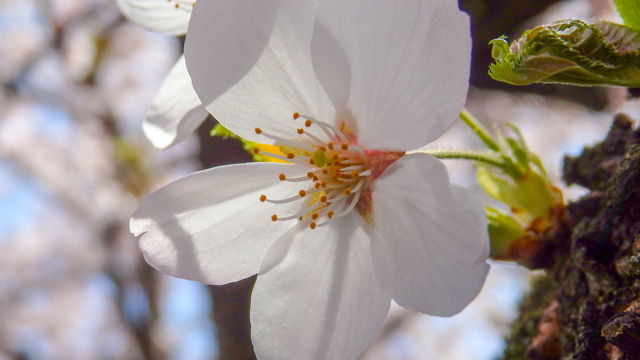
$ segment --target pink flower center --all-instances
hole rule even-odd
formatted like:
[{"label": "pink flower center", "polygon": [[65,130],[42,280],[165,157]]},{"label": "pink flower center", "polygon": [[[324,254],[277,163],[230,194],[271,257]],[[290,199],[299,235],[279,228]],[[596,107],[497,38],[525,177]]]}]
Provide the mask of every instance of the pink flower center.
[{"label": "pink flower center", "polygon": [[[297,136],[292,140],[264,133],[261,129],[255,128],[256,133],[263,135],[275,141],[275,145],[279,147],[283,155],[267,153],[268,156],[288,161],[296,165],[308,167],[308,173],[304,176],[291,178],[282,172],[278,180],[302,184],[295,195],[285,199],[272,199],[262,194],[259,201],[280,204],[301,200],[305,202],[300,211],[294,214],[286,216],[272,215],[272,221],[281,221],[308,218],[312,219],[309,224],[311,229],[328,224],[331,219],[345,216],[355,209],[369,222],[372,200],[370,187],[374,180],[392,163],[404,155],[404,152],[395,152],[367,150],[358,145],[357,139],[343,121],[338,128],[332,125],[298,113],[293,114],[294,120],[305,120],[304,127],[297,129]],[[322,139],[304,130],[313,126],[319,127],[327,138]],[[260,152],[254,148],[254,153]]]}]

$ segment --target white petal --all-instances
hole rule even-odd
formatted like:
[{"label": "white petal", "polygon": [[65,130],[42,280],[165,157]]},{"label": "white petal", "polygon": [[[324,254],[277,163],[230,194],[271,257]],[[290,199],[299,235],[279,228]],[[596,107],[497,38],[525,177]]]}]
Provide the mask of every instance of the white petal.
[{"label": "white petal", "polygon": [[351,87],[351,68],[345,51],[340,43],[322,22],[316,21],[311,44],[311,48],[312,62],[316,76],[320,82],[327,95],[331,100],[338,113],[342,114],[347,112],[347,103],[349,99]]},{"label": "white petal", "polygon": [[[349,124],[358,136],[359,142],[366,147],[410,150],[420,147],[438,138],[457,119],[466,99],[470,67],[471,43],[468,17],[458,9],[456,0],[405,0],[352,1],[328,0],[323,2],[317,18],[339,42],[347,57],[351,70],[351,90],[348,108],[355,116],[355,124]],[[328,62],[332,62],[331,53],[325,53]],[[335,76],[343,76],[340,71]]]},{"label": "white petal", "polygon": [[250,163],[224,166],[197,172],[161,188],[145,199],[133,215],[130,224],[130,231],[140,238],[140,246],[148,263],[159,271],[174,276],[202,282],[208,284],[223,284],[239,280],[257,273],[266,252],[274,241],[294,224],[290,222],[271,221],[272,214],[287,215],[299,209],[300,202],[281,205],[259,202],[260,195],[264,194],[275,199],[292,196],[299,191],[297,186],[277,179],[280,173],[296,177],[304,173],[305,168],[292,165],[269,163]]},{"label": "white petal", "polygon": [[305,220],[277,241],[269,252],[266,258],[281,258],[276,265],[270,260],[261,269],[252,294],[251,313],[252,339],[257,358],[265,360],[308,359],[357,359],[373,340],[381,327],[389,309],[390,298],[378,283],[372,268],[368,239],[361,228],[363,221],[361,217],[355,214],[332,220],[329,225],[310,230]]},{"label": "white petal", "polygon": [[164,149],[181,141],[196,130],[199,125],[207,118],[208,113],[200,101],[192,86],[183,55],[176,63],[168,75],[154,99],[143,123],[143,131],[151,143],[158,149]]},{"label": "white petal", "polygon": [[195,0],[116,0],[123,14],[131,21],[142,27],[155,32],[171,35],[185,35]]},{"label": "white petal", "polygon": [[[297,112],[332,122],[335,116],[335,111],[314,73],[311,62],[310,45],[316,11],[319,1],[275,0],[200,1],[194,10],[185,47],[187,65],[195,89],[206,108],[219,122],[237,134],[252,141],[266,142],[265,138],[255,134],[254,130],[257,126],[272,134],[288,137],[295,136],[295,128],[302,125],[292,125],[292,114]],[[322,134],[313,127],[307,130]]]},{"label": "white petal", "polygon": [[413,154],[406,156],[389,166],[376,182],[372,191],[372,224],[369,228],[372,239],[371,247],[375,270],[383,286],[398,304],[432,315],[449,316],[456,314],[475,298],[484,282],[490,266],[486,262],[489,252],[489,244],[486,217],[481,202],[472,193],[450,184],[444,164],[427,154]]}]

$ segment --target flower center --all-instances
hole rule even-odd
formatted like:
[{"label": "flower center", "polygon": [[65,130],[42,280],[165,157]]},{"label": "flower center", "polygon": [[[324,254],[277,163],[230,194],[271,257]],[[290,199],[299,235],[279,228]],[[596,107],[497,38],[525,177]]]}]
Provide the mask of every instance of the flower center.
[{"label": "flower center", "polygon": [[[272,221],[285,221],[310,217],[310,229],[326,225],[332,219],[345,216],[355,209],[368,221],[371,208],[370,184],[385,168],[404,154],[404,152],[391,152],[367,151],[357,144],[357,139],[344,122],[338,128],[328,123],[294,112],[293,120],[304,120],[304,127],[296,129],[298,136],[292,140],[265,133],[259,128],[255,129],[256,133],[274,140],[283,155],[275,154],[262,151],[269,156],[287,161],[296,165],[306,166],[309,170],[305,176],[291,178],[282,172],[278,180],[303,184],[296,194],[286,199],[272,199],[262,194],[259,201],[282,204],[300,200],[304,201],[300,211],[292,215],[284,216],[272,215]],[[324,134],[326,138],[322,139],[305,130],[316,125]],[[253,152],[257,154],[261,151],[254,148]]]}]

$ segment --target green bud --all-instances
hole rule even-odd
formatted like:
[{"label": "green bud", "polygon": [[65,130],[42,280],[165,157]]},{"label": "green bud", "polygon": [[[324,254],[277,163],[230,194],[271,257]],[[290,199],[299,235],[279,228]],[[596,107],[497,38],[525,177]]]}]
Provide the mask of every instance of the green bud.
[{"label": "green bud", "polygon": [[551,191],[550,184],[545,175],[539,174],[535,169],[530,169],[521,177],[517,179],[500,172],[495,169],[484,166],[478,166],[477,173],[477,177],[478,181],[484,189],[491,197],[508,205],[519,220],[526,224],[530,224],[537,219],[547,219],[557,204],[556,199]]},{"label": "green bud", "polygon": [[527,235],[527,233],[523,226],[506,212],[498,208],[487,206],[485,209],[487,215],[490,240],[490,257],[496,259],[504,258],[507,254],[510,245],[518,239]]}]

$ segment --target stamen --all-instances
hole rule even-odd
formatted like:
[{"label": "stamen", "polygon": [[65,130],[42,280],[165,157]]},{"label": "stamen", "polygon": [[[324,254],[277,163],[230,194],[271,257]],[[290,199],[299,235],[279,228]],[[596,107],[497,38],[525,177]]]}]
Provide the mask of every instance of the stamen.
[{"label": "stamen", "polygon": [[262,154],[287,162],[289,162],[300,165],[307,166],[307,160],[305,160],[309,158],[303,156],[299,156],[299,159],[294,157],[297,157],[293,154],[289,154],[292,156],[285,156],[278,154],[271,153],[266,151],[261,151]]},{"label": "stamen", "polygon": [[311,222],[310,224],[310,228],[313,229],[317,228],[316,227],[316,223],[315,222]]},{"label": "stamen", "polygon": [[349,213],[354,209],[359,199],[361,192],[356,192],[350,204],[347,209],[336,215],[335,216],[336,218],[341,217],[348,214]]},{"label": "stamen", "polygon": [[365,153],[363,149],[358,146],[351,146],[350,149],[352,150],[356,150],[360,155],[363,159],[365,157]]},{"label": "stamen", "polygon": [[[318,143],[323,143],[323,141],[314,135],[309,133],[310,132],[305,132],[305,134],[313,140]],[[299,131],[298,132],[299,134],[303,134]],[[298,129],[301,130],[303,129]]]},{"label": "stamen", "polygon": [[286,179],[285,173],[284,175],[282,172],[279,176],[279,180],[281,181],[285,181]]},{"label": "stamen", "polygon": [[336,127],[328,123],[321,121],[309,116],[301,114],[300,116],[310,120],[315,124],[319,126],[331,140],[336,135],[345,143],[349,142],[345,135]]},{"label": "stamen", "polygon": [[305,126],[308,127],[310,127],[312,123],[312,121],[310,120],[306,120],[305,122]]},{"label": "stamen", "polygon": [[293,119],[298,119],[300,116],[301,115],[297,112],[296,111],[293,115]]},{"label": "stamen", "polygon": [[360,178],[360,180],[356,186],[350,191],[354,192],[358,192],[364,183],[365,179],[366,178]]},{"label": "stamen", "polygon": [[364,168],[364,165],[354,165],[352,166],[345,167],[341,169],[339,169],[343,172],[347,172],[355,170],[356,171],[361,169]]},{"label": "stamen", "polygon": [[256,135],[257,134],[262,134],[262,130],[259,128],[255,128]]},{"label": "stamen", "polygon": [[361,164],[363,160],[359,159],[350,159],[346,160],[341,160],[341,163],[346,165],[357,164]]},{"label": "stamen", "polygon": [[301,197],[298,195],[296,195],[291,197],[279,200],[264,199],[267,201],[267,202],[275,204],[283,204],[292,202],[300,199]]},{"label": "stamen", "polygon": [[310,179],[306,176],[301,176],[303,177],[292,178],[288,178],[284,181],[291,182],[300,182],[307,181]]},{"label": "stamen", "polygon": [[266,195],[261,195],[260,197],[260,201],[263,202],[265,202],[267,199]]},{"label": "stamen", "polygon": [[312,213],[314,213],[324,206],[324,205],[320,204],[321,205],[314,207],[310,212],[308,208],[304,208],[296,213],[293,214],[289,216],[284,217],[280,217],[279,216],[278,221],[286,221],[290,220],[299,219],[307,214]]},{"label": "stamen", "polygon": [[306,195],[306,191],[304,190],[300,190],[299,193],[300,197],[305,197]]},{"label": "stamen", "polygon": [[304,134],[304,129],[300,128],[298,130],[297,128],[297,133],[301,135]]},{"label": "stamen", "polygon": [[312,152],[317,150],[308,144],[289,140],[282,137],[266,133],[262,133],[261,129],[259,134],[260,134],[277,142],[290,147],[295,148],[306,150]]},{"label": "stamen", "polygon": [[275,214],[273,215],[272,215],[271,219],[273,220],[271,221],[275,221],[274,222],[278,220],[278,218],[276,214]]}]

